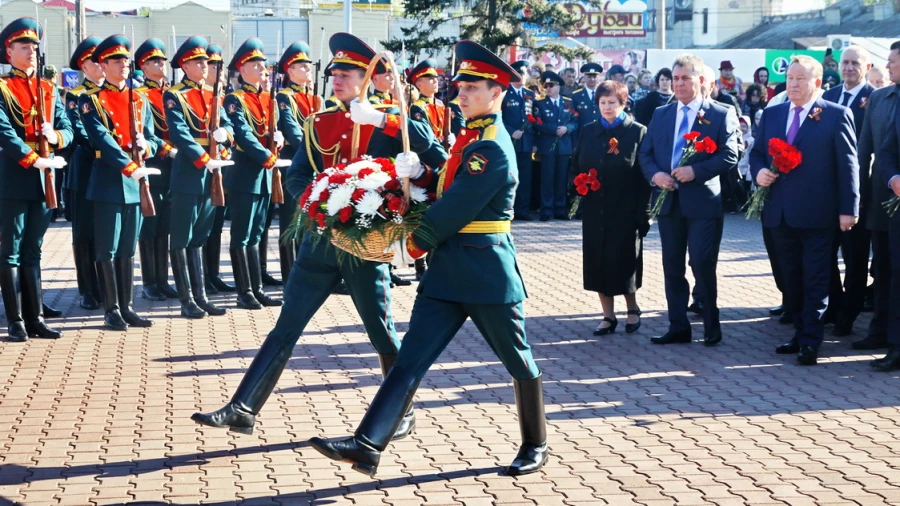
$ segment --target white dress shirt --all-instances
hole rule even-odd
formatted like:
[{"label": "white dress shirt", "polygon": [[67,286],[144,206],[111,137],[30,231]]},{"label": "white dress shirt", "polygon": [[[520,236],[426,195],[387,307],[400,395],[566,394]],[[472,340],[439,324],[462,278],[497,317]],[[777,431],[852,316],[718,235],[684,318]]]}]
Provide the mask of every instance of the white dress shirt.
[{"label": "white dress shirt", "polygon": [[679,102],[676,103],[677,110],[675,126],[673,137],[673,146],[678,143],[679,131],[679,127],[682,123],[682,119],[685,113],[681,110],[685,105],[690,108],[687,113],[688,125],[688,132],[690,132],[696,119],[697,115],[702,104],[702,96],[699,96],[691,102],[686,104]]},{"label": "white dress shirt", "polygon": [[839,104],[843,104],[844,97],[844,93],[850,93],[851,95],[847,103],[847,108],[853,103],[865,84],[865,80],[852,89],[847,89],[845,83],[841,89],[841,94],[837,103]]},{"label": "white dress shirt", "polygon": [[[804,105],[799,118],[800,123],[799,127],[802,127],[803,123],[808,116],[817,98],[814,96],[809,102]],[[785,133],[787,134],[790,130],[791,125],[793,121],[795,105],[791,102],[787,121]]]}]

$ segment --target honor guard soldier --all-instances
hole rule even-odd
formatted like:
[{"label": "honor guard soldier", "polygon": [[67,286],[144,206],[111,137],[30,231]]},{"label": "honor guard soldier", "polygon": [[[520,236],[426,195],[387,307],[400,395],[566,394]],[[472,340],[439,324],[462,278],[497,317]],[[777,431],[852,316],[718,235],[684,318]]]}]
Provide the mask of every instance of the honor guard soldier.
[{"label": "honor guard soldier", "polygon": [[[296,41],[287,48],[278,63],[278,70],[286,76],[286,86],[276,94],[279,112],[278,126],[285,138],[285,144],[279,155],[281,159],[292,160],[297,151],[303,147],[302,125],[311,114],[321,110],[323,102],[321,98],[313,94],[312,86],[313,70],[309,47],[305,41]],[[285,178],[283,178],[285,202],[279,205],[279,258],[283,283],[287,282],[290,270],[296,258],[296,249],[298,245],[296,240],[284,238],[284,234],[294,216],[297,206],[297,196],[289,194]],[[271,205],[266,226],[267,230],[272,220]]]},{"label": "honor guard soldier", "polygon": [[[391,297],[387,264],[360,260],[356,265],[349,261],[338,262],[336,250],[328,241],[317,241],[306,233],[302,238],[297,260],[285,288],[285,303],[277,322],[254,359],[232,399],[226,406],[210,414],[197,413],[191,418],[200,424],[248,433],[252,432],[255,419],[273,390],[301,334],[310,320],[343,278],[365,327],[367,335],[376,349],[384,375],[391,368],[400,345],[390,312]],[[292,195],[300,195],[317,172],[350,160],[353,124],[359,124],[359,153],[379,157],[396,157],[397,166],[418,164],[414,153],[401,153],[399,109],[389,106],[373,106],[366,100],[358,102],[366,69],[376,52],[355,36],[338,32],[330,38],[329,46],[334,58],[326,69],[332,74],[335,93],[340,100],[340,106],[310,115],[304,126],[304,146],[295,157],[287,178]],[[410,121],[408,127],[411,149],[422,152],[436,142],[429,128],[423,122]],[[414,428],[415,416],[404,408],[403,421],[392,433],[393,438],[406,437]],[[426,171],[417,184],[426,184],[436,178],[432,171]]]},{"label": "honor guard soldier", "polygon": [[[91,142],[97,149],[88,185],[87,198],[93,202],[97,263],[105,312],[104,323],[113,330],[126,330],[128,326],[149,327],[153,322],[138,315],[132,307],[135,248],[143,219],[140,207],[139,181],[149,175],[160,175],[160,170],[143,166],[142,162],[155,154],[160,141],[154,134],[153,121],[148,101],[138,93],[129,93],[130,40],[126,36],[119,34],[108,37],[99,44],[92,56],[93,61],[99,63],[106,79],[101,87],[82,94],[78,99],[83,126]],[[138,147],[143,160],[133,161],[130,155],[133,145]],[[131,106],[135,112],[135,128],[129,126]]]},{"label": "honor guard soldier", "polygon": [[395,86],[394,78],[394,74],[391,70],[389,65],[382,62],[380,62],[372,76],[372,81],[373,91],[369,96],[369,101],[374,105],[397,104],[392,96],[392,92]]},{"label": "honor guard soldier", "polygon": [[451,121],[450,125],[451,129],[451,133],[455,136],[459,136],[461,131],[464,127],[465,123],[465,119],[463,115],[460,107],[458,98],[454,98],[449,101],[448,106],[451,110]]},{"label": "honor guard soldier", "polygon": [[[13,21],[0,32],[3,49],[0,53],[0,64],[10,64],[10,72],[0,78],[0,284],[8,325],[9,340],[16,342],[26,341],[28,337],[59,338],[62,333],[48,327],[44,321],[41,275],[41,245],[51,218],[51,210],[47,208],[45,186],[55,170],[66,166],[65,159],[53,157],[50,151],[68,146],[74,137],[60,97],[53,83],[41,80],[39,95],[37,70],[43,29],[34,18],[21,18]],[[43,154],[41,144],[46,144],[49,149]]]},{"label": "honor guard soldier", "polygon": [[155,155],[146,161],[147,166],[161,170],[161,175],[148,177],[157,216],[145,217],[140,231],[138,247],[140,255],[143,298],[156,301],[163,301],[169,298],[178,298],[179,294],[168,285],[168,250],[170,205],[169,200],[169,187],[171,176],[172,162],[178,150],[170,142],[162,95],[170,85],[166,81],[166,49],[162,40],[155,38],[151,38],[141,44],[135,52],[135,65],[144,73],[144,85],[136,90],[148,99],[156,136],[161,140],[160,146]]},{"label": "honor guard soldier", "polygon": [[[216,208],[211,201],[213,173],[235,162],[220,159],[220,150],[214,146],[230,147],[233,138],[230,124],[218,97],[213,98],[213,87],[205,84],[210,78],[208,71],[207,39],[200,36],[192,36],[182,44],[170,62],[174,69],[183,69],[184,78],[165,92],[163,97],[170,142],[174,145],[177,152],[172,165],[171,206],[169,250],[176,287],[182,308],[180,313],[187,318],[203,318],[208,314],[214,316],[224,315],[226,311],[210,302],[205,290],[204,259],[202,249],[207,242],[214,223]],[[211,125],[213,106],[218,110],[219,125]],[[210,156],[210,138],[213,142],[215,159]]]},{"label": "honor guard soldier", "polygon": [[[516,192],[516,199],[514,207],[514,219],[522,221],[529,221],[533,220],[530,210],[531,191],[533,178],[532,161],[532,154],[534,143],[534,131],[536,119],[534,115],[535,94],[519,81],[511,85],[503,101],[502,112],[504,126],[512,138],[516,156],[516,165],[518,170],[519,182]],[[522,76],[526,75],[529,64],[526,60],[520,60],[510,65]]]},{"label": "honor guard soldier", "polygon": [[[419,287],[408,330],[395,363],[374,398],[353,437],[334,440],[311,438],[311,446],[331,459],[352,463],[354,470],[373,476],[381,456],[412,403],[419,382],[469,317],[513,377],[522,443],[520,450],[507,471],[512,476],[539,471],[548,458],[541,373],[534,361],[526,338],[523,300],[527,298],[510,231],[517,180],[513,142],[502,124],[501,111],[504,95],[511,82],[520,80],[520,76],[500,58],[474,42],[464,40],[454,47],[460,64],[455,80],[460,90],[460,103],[467,120],[465,131],[457,140],[436,187],[438,199],[426,212],[422,225],[405,241],[398,241],[392,248],[403,257],[419,258],[431,251],[434,259]],[[398,177],[415,176],[418,171],[401,165],[396,168]]]},{"label": "honor guard soldier", "polygon": [[[215,207],[215,215],[211,231],[204,249],[206,285],[207,293],[216,294],[220,292],[235,292],[236,288],[222,280],[220,276],[221,246],[221,237],[225,221],[226,207]],[[208,59],[208,74],[212,80],[217,74],[221,74],[223,90],[228,86],[228,76],[229,72],[225,69],[219,70],[224,64],[221,45],[209,44],[206,49]],[[223,149],[220,157],[224,159],[230,157],[230,151]],[[228,121],[226,115],[219,118],[224,123]]]},{"label": "honor guard soldier", "polygon": [[270,297],[263,292],[259,247],[263,233],[272,190],[273,170],[290,165],[291,160],[281,160],[264,145],[271,135],[279,146],[285,141],[280,131],[269,132],[271,94],[263,89],[266,73],[265,58],[262,41],[257,38],[250,38],[239,47],[229,65],[229,70],[240,73],[240,88],[227,96],[224,102],[226,111],[233,128],[236,147],[232,157],[236,165],[225,172],[224,178],[231,221],[231,238],[230,251],[238,295],[238,306],[247,309],[260,309],[264,306],[281,306],[282,300]]},{"label": "honor guard soldier", "polygon": [[567,194],[569,159],[574,150],[573,139],[578,126],[578,114],[574,109],[572,98],[561,96],[560,91],[564,81],[560,76],[551,71],[545,71],[540,78],[547,95],[535,101],[537,140],[537,152],[541,157],[541,221],[546,221],[554,217],[563,220],[568,220]]},{"label": "honor guard soldier", "polygon": [[94,222],[93,203],[86,198],[87,188],[96,150],[85,132],[80,117],[79,98],[82,94],[99,88],[103,82],[103,73],[99,64],[91,60],[94,50],[103,39],[97,36],[89,36],[77,46],[69,62],[69,67],[80,71],[85,75],[81,85],[68,91],[66,98],[66,115],[73,128],[75,149],[69,160],[66,187],[71,198],[67,205],[72,215],[72,236],[77,285],[80,298],[80,307],[89,310],[100,309],[100,289],[95,262],[96,254],[94,239]]},{"label": "honor guard soldier", "polygon": [[598,120],[601,116],[597,103],[596,90],[599,85],[599,78],[603,68],[598,63],[588,63],[582,66],[580,70],[584,77],[584,86],[575,90],[572,95],[572,99],[576,112],[578,112],[578,128],[580,129],[588,124]]}]

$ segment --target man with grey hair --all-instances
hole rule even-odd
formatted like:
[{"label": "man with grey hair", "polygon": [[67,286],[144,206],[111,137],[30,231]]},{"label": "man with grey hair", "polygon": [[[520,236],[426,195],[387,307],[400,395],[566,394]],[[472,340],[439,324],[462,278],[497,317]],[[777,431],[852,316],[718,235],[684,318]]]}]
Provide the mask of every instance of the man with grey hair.
[{"label": "man with grey hair", "polygon": [[[819,98],[816,93],[822,82],[823,68],[819,62],[807,56],[794,56],[787,71],[787,91],[790,101],[764,110],[750,158],[751,171],[758,185],[770,188],[762,215],[763,225],[771,230],[784,278],[786,310],[792,312],[795,332],[791,341],[776,348],[777,354],[796,354],[799,365],[815,365],[824,335],[824,314],[829,302],[830,256],[835,237],[834,227],[837,222],[843,232],[853,228],[859,217],[859,169],[853,116],[849,109]],[[771,170],[774,161],[769,153],[769,143],[774,139],[783,140],[798,149],[803,157],[798,166],[786,174]]]},{"label": "man with grey hair", "polygon": [[[864,225],[842,233],[835,228],[836,240],[832,249],[829,305],[825,319],[826,323],[834,321],[833,335],[839,337],[851,334],[854,322],[862,311],[868,279],[868,265],[871,235]],[[866,82],[866,74],[872,67],[870,53],[864,48],[853,45],[843,51],[838,65],[844,85],[831,88],[823,93],[823,99],[850,108],[853,116],[857,138],[862,129],[870,95],[876,89]],[[865,170],[860,170],[860,221],[865,224],[871,194],[870,173],[869,168],[865,166]],[[845,269],[844,281],[842,287],[838,262],[838,252],[839,248],[844,259]]]},{"label": "man with grey hair", "polygon": [[[696,282],[697,295],[702,302],[705,346],[715,346],[722,338],[717,301],[716,268],[724,221],[720,176],[737,164],[739,135],[738,122],[734,110],[707,99],[700,92],[707,79],[703,74],[703,61],[694,55],[682,55],[675,60],[673,68],[673,88],[676,101],[655,110],[638,155],[645,177],[655,187],[656,198],[665,198],[658,217],[659,231],[662,244],[664,276],[670,326],[665,335],[652,338],[653,344],[690,343],[692,339],[691,325],[687,317],[689,286],[685,276],[685,256],[690,251],[690,263]],[[681,160],[688,141],[683,137],[690,132],[697,132],[703,138],[710,137],[718,145],[714,153],[697,153],[682,166]]]}]

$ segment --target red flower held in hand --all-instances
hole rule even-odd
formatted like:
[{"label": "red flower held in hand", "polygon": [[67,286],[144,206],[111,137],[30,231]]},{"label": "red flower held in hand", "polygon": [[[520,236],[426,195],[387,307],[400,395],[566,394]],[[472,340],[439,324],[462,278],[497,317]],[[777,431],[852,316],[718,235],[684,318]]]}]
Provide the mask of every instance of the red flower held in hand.
[{"label": "red flower held in hand", "polygon": [[695,148],[697,152],[702,153],[713,154],[717,150],[717,146],[714,140],[708,137],[707,137],[695,143]]},{"label": "red flower held in hand", "polygon": [[595,191],[599,190],[601,186],[599,181],[597,178],[597,171],[592,168],[586,173],[579,174],[575,177],[574,182],[578,195],[585,196],[590,191]]},{"label": "red flower held in hand", "polygon": [[782,139],[777,138],[773,138],[769,140],[768,149],[768,154],[774,158],[780,156],[780,154],[792,146]]},{"label": "red flower held in hand", "polygon": [[528,114],[527,117],[527,122],[530,123],[536,123],[537,121],[537,120],[532,114]]},{"label": "red flower held in hand", "polygon": [[683,137],[684,139],[689,142],[693,142],[697,140],[699,138],[700,134],[699,132],[694,131],[684,134]]}]

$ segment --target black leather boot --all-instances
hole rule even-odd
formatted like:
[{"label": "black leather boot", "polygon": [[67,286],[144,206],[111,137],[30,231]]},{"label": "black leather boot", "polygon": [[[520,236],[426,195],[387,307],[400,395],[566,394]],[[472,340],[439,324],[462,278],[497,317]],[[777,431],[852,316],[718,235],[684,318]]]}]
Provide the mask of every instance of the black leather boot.
[{"label": "black leather boot", "polygon": [[204,253],[206,260],[205,264],[207,271],[207,291],[211,294],[215,294],[219,292],[235,292],[237,287],[225,283],[220,277],[221,245],[221,233],[212,233],[208,239],[204,248]]},{"label": "black leather boot", "polygon": [[20,279],[22,303],[22,315],[25,322],[25,327],[29,337],[37,337],[47,339],[57,339],[61,337],[62,333],[47,326],[44,320],[41,276],[40,267],[30,266],[26,267],[22,266],[20,270]]},{"label": "black leather boot", "polygon": [[369,476],[374,476],[380,461],[380,456],[396,433],[410,407],[419,383],[414,373],[398,367],[392,367],[392,373],[388,375],[366,412],[353,437],[329,441],[322,438],[312,438],[308,441],[312,447],[324,455],[332,459],[351,463],[353,469]]},{"label": "black leather boot", "polygon": [[180,294],[168,284],[169,263],[168,258],[168,236],[154,239],[155,255],[156,283],[158,289],[163,296],[174,299],[180,299]]},{"label": "black leather boot", "polygon": [[249,367],[231,401],[222,408],[211,413],[194,413],[191,418],[196,422],[207,426],[223,428],[245,434],[252,434],[256,416],[262,408],[274,389],[294,348],[270,333]]},{"label": "black leather boot", "polygon": [[257,301],[264,306],[271,307],[281,306],[283,302],[279,299],[270,297],[263,291],[261,272],[260,248],[257,244],[246,248],[250,279],[250,286],[253,294]]},{"label": "black leather boot", "polygon": [[514,384],[518,416],[522,440],[522,445],[515,459],[507,469],[507,474],[511,476],[525,475],[539,471],[548,460],[549,452],[547,441],[546,420],[544,410],[542,383],[542,374],[531,380],[514,380]]},{"label": "black leather boot", "polygon": [[192,289],[194,300],[201,309],[212,316],[220,316],[226,314],[226,310],[215,305],[208,300],[206,293],[204,279],[204,270],[202,253],[201,248],[189,248],[187,251],[187,265],[191,289]]},{"label": "black leather boot", "polygon": [[189,276],[186,249],[179,248],[171,251],[170,254],[173,274],[181,305],[181,315],[191,319],[201,319],[208,315],[195,301],[192,294],[191,278]]},{"label": "black leather boot", "polygon": [[122,331],[127,330],[128,326],[122,316],[119,304],[118,296],[117,281],[113,260],[96,261],[99,279],[101,284],[101,291],[104,307],[104,322],[107,327],[113,330],[118,330]]},{"label": "black leather boot", "polygon": [[140,327],[144,328],[153,326],[154,322],[149,319],[142,318],[134,311],[132,303],[133,299],[133,291],[134,261],[133,257],[123,258],[117,256],[114,260],[116,273],[117,287],[117,293],[120,305],[120,309],[122,317],[129,326]]},{"label": "black leather boot", "polygon": [[415,259],[415,277],[416,281],[420,281],[424,275],[427,269],[427,264],[425,258]]},{"label": "black leather boot", "polygon": [[291,269],[296,260],[296,244],[294,240],[290,240],[285,243],[279,243],[279,258],[282,281],[285,285],[288,282]]},{"label": "black leather boot", "polygon": [[[391,440],[398,440],[406,437],[415,431],[416,420],[412,403],[409,407],[395,433],[394,433]],[[383,378],[387,378],[389,372],[397,358],[397,354],[379,354],[379,360],[383,376]]]},{"label": "black leather boot", "polygon": [[237,301],[238,306],[245,309],[256,310],[262,309],[262,305],[256,298],[251,290],[251,285],[246,248],[241,247],[237,248],[232,248],[230,251],[238,298]]},{"label": "black leather boot", "polygon": [[78,242],[73,245],[73,254],[75,263],[77,284],[80,297],[80,305],[83,309],[90,310],[95,310],[100,308],[100,303],[96,298],[100,295],[93,291],[97,285],[96,278],[96,272],[92,254],[90,242]]},{"label": "black leather boot", "polygon": [[155,301],[164,301],[167,299],[158,289],[155,278],[156,274],[156,260],[155,256],[156,254],[154,241],[150,240],[139,240],[138,242],[142,282],[142,298]]},{"label": "black leather boot", "polygon": [[267,271],[267,262],[269,238],[269,231],[267,227],[263,233],[260,244],[258,245],[259,253],[259,263],[262,283],[266,286],[281,286],[283,285],[282,281],[274,278]]},{"label": "black leather boot", "polygon": [[0,289],[8,322],[8,339],[12,342],[22,342],[27,341],[28,337],[21,311],[20,300],[18,267],[2,266],[0,269]]}]

